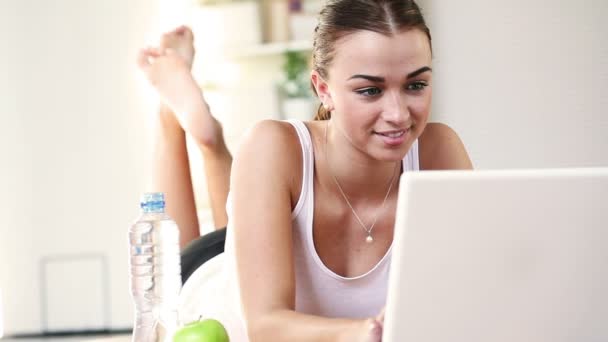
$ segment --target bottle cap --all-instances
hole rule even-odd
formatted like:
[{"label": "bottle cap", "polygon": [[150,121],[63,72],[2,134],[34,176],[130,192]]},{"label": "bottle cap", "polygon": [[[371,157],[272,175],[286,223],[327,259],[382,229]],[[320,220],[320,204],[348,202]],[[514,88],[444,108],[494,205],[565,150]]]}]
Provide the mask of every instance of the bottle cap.
[{"label": "bottle cap", "polygon": [[140,205],[141,208],[144,213],[163,213],[165,206],[164,193],[160,192],[152,192],[148,193],[144,193],[141,198]]}]

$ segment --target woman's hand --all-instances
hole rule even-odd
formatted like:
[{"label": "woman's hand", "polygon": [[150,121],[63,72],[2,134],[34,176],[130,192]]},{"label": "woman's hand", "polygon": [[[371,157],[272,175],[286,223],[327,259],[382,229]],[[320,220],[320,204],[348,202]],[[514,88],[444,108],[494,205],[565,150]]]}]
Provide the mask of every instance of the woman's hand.
[{"label": "woman's hand", "polygon": [[382,340],[384,320],[384,309],[375,317],[358,321],[356,327],[358,328],[345,330],[338,340],[340,341],[349,342],[353,341],[358,342],[381,342]]},{"label": "woman's hand", "polygon": [[364,337],[361,341],[370,342],[381,342],[382,340],[384,320],[384,315],[385,309],[382,310],[375,318],[371,318],[365,321]]}]

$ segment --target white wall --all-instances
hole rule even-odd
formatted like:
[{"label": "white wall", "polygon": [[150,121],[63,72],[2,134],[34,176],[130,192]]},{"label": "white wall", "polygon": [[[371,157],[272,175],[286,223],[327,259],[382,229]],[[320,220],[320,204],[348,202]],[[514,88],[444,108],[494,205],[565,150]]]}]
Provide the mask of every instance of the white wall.
[{"label": "white wall", "polygon": [[145,136],[142,122],[145,109],[134,64],[135,52],[156,22],[157,2],[142,0],[62,0],[46,1],[24,0],[1,0],[0,5],[0,192],[0,287],[3,293],[5,334],[35,332],[42,330],[40,258],[62,255],[70,256],[94,253],[105,256],[110,274],[108,281],[110,299],[107,307],[101,308],[89,304],[99,302],[99,291],[92,291],[90,302],[86,301],[87,289],[78,289],[88,283],[82,274],[71,272],[65,275],[66,288],[77,288],[75,292],[61,294],[66,307],[80,307],[84,311],[102,312],[108,310],[104,317],[109,317],[110,327],[119,328],[129,327],[132,319],[127,273],[127,228],[138,213],[138,198],[144,187],[144,160]]},{"label": "white wall", "polygon": [[601,0],[570,1],[562,0],[523,0],[501,1],[475,0],[427,0],[419,2],[425,9],[434,40],[434,120],[446,122],[456,129],[465,143],[476,167],[485,168],[608,166],[608,30],[608,2]]}]

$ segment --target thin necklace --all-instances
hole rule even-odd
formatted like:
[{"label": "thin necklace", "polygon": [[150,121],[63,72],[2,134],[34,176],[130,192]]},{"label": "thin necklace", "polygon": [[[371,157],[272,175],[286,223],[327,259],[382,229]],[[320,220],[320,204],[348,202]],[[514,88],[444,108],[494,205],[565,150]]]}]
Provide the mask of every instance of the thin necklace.
[{"label": "thin necklace", "polygon": [[328,150],[327,139],[327,128],[329,125],[329,120],[325,126],[324,138],[325,140],[325,155],[326,163],[328,170],[341,194],[347,204],[351,210],[356,219],[367,235],[365,242],[371,243],[374,241],[371,234],[374,227],[385,204],[393,186],[397,167],[395,167],[387,192],[380,207],[378,209],[372,222],[369,228],[365,225],[356,212],[342,188],[337,178],[333,173],[329,164]]}]

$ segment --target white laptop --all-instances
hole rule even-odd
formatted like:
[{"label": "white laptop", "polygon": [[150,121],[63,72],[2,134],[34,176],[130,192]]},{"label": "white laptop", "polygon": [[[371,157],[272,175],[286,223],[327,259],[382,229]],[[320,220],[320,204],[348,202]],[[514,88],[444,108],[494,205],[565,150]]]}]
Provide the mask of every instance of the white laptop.
[{"label": "white laptop", "polygon": [[401,180],[383,338],[385,342],[413,341],[418,342],[503,342],[608,342],[608,168],[503,171],[460,171],[405,173]]}]

